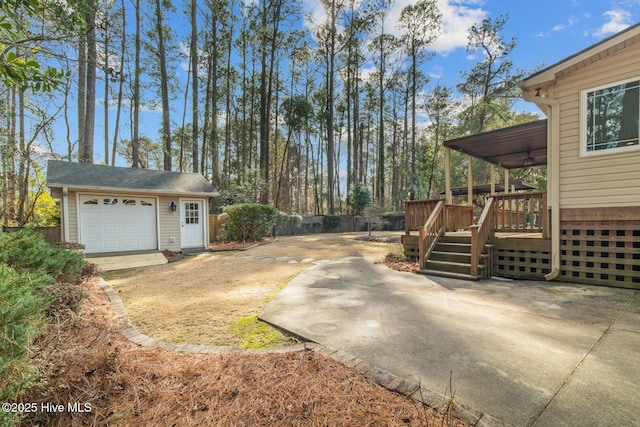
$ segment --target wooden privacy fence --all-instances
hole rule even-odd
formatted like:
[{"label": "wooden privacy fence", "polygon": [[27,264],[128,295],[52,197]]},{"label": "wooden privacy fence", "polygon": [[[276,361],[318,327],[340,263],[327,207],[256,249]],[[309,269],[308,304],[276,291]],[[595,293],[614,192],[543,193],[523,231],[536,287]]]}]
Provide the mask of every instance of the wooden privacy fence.
[{"label": "wooden privacy fence", "polygon": [[[33,230],[42,234],[43,234],[45,240],[50,243],[58,243],[62,241],[62,235],[60,226],[53,226],[51,227],[32,227]],[[26,227],[13,227],[3,226],[2,229],[3,232],[15,232],[23,229]]]}]

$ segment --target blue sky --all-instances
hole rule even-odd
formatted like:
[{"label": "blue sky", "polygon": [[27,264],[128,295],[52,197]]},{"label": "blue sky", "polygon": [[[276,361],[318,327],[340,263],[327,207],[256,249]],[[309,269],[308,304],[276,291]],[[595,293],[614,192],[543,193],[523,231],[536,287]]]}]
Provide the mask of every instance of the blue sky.
[{"label": "blue sky", "polygon": [[[470,26],[487,18],[496,18],[502,14],[508,15],[509,19],[502,34],[506,38],[516,37],[518,45],[509,57],[516,67],[530,71],[542,64],[549,66],[622,30],[640,21],[640,0],[438,0],[438,5],[443,17],[443,33],[431,47],[436,53],[435,57],[423,65],[423,72],[431,77],[430,88],[439,83],[453,88],[460,80],[460,72],[469,70],[482,58],[466,53],[467,36]],[[156,140],[161,126],[161,111],[157,110],[143,112],[142,133]],[[101,99],[99,99],[96,112],[96,125],[95,162],[101,162],[103,158],[102,149],[103,128]],[[306,14],[318,23],[324,21],[324,12],[318,0],[301,0]],[[416,0],[396,0],[389,15],[387,29],[399,35],[399,31],[395,26],[403,7]],[[187,21],[179,11],[174,18],[175,28],[180,33],[188,34]],[[186,81],[187,59],[181,59],[177,69],[179,81]],[[182,114],[182,101],[178,100],[172,108],[172,120],[178,122]],[[522,111],[539,113],[536,106],[520,101],[515,107]],[[128,138],[129,131],[128,126],[120,130],[123,138]],[[70,116],[74,118],[75,104],[70,106]],[[111,119],[111,127],[115,119],[115,108],[110,108],[113,112]],[[98,82],[98,99],[100,97],[102,82]],[[127,164],[123,159],[118,159],[117,165]],[[62,141],[62,132],[61,127],[58,139]],[[181,9],[180,1],[176,1],[176,6]],[[191,120],[187,111],[187,123]]]},{"label": "blue sky", "polygon": [[[466,54],[467,32],[471,25],[485,18],[496,18],[502,14],[508,15],[509,19],[502,34],[506,38],[516,37],[517,46],[510,56],[515,66],[529,71],[542,64],[546,67],[554,64],[640,21],[640,0],[439,0],[439,5],[443,18],[443,34],[432,46],[436,53],[435,58],[425,65],[424,72],[430,75],[432,85],[438,82],[451,86],[460,81],[460,71],[470,69],[480,58]],[[399,16],[399,11],[413,0],[397,0],[391,16]],[[517,106],[537,112],[535,107],[521,103]]]}]

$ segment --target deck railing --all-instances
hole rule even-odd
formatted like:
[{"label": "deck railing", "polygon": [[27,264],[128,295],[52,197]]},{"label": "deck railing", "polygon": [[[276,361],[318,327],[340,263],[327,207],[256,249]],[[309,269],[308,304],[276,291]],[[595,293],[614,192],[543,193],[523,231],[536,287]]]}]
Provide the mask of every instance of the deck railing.
[{"label": "deck railing", "polygon": [[405,234],[409,235],[411,231],[417,230],[424,225],[433,210],[441,199],[434,199],[430,200],[421,200],[405,201]]},{"label": "deck railing", "polygon": [[526,192],[493,196],[495,204],[496,219],[495,221],[496,231],[503,232],[530,232],[548,234],[547,217],[547,201],[546,192]]},{"label": "deck railing", "polygon": [[419,228],[419,252],[420,268],[425,269],[427,260],[441,235],[445,234],[446,220],[445,200],[440,200],[432,211],[425,224]]},{"label": "deck railing", "polygon": [[[483,212],[478,221],[478,223],[470,227],[471,233],[471,263],[470,274],[473,276],[478,276],[478,268],[480,259],[483,251],[490,238],[494,235],[496,212],[496,206],[494,198],[490,197],[485,205]],[[486,271],[489,267],[485,266]]]},{"label": "deck railing", "polygon": [[467,228],[473,224],[473,207],[464,205],[446,205],[446,227],[447,231],[455,231],[462,230]]}]

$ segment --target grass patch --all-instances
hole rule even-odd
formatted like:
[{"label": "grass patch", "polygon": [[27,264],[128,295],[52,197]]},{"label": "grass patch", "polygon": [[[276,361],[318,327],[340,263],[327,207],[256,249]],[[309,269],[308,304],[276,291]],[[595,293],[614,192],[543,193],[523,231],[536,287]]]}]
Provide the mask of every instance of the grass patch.
[{"label": "grass patch", "polygon": [[230,332],[236,335],[240,338],[240,347],[254,350],[278,348],[287,345],[292,344],[292,339],[267,323],[259,320],[257,315],[253,315],[240,318],[234,321],[230,328]]}]

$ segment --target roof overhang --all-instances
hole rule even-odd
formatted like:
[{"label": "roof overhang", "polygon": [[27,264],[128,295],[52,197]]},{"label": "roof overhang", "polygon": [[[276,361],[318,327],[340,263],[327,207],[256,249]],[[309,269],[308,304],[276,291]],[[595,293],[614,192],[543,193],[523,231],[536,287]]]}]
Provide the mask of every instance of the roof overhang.
[{"label": "roof overhang", "polygon": [[72,185],[73,186],[53,182],[46,185],[51,189],[53,194],[59,194],[58,190],[66,187],[69,191],[90,193],[129,194],[141,195],[162,196],[176,196],[200,198],[215,197],[220,196],[220,193],[216,191],[212,192],[190,192],[166,190],[144,189],[137,188],[115,187]]},{"label": "roof overhang", "polygon": [[[512,188],[517,191],[528,191],[537,190],[537,186],[521,181],[509,182],[509,192]],[[473,185],[472,191],[474,195],[486,195],[492,193],[490,184],[483,184],[481,185]],[[468,195],[468,186],[463,186],[461,187],[451,187],[451,194],[454,196]],[[504,183],[495,183],[495,192],[500,193],[505,192]],[[438,194],[445,194],[445,190],[441,190]]]},{"label": "roof overhang", "polygon": [[559,62],[532,75],[521,82],[520,86],[523,90],[527,89],[532,90],[542,90],[555,84],[558,79],[567,75],[586,66],[616,53],[632,44],[640,42],[640,23],[628,28]]},{"label": "roof overhang", "polygon": [[510,127],[445,141],[444,145],[459,152],[463,153],[507,169],[546,165],[547,161],[547,120],[545,119]]}]

